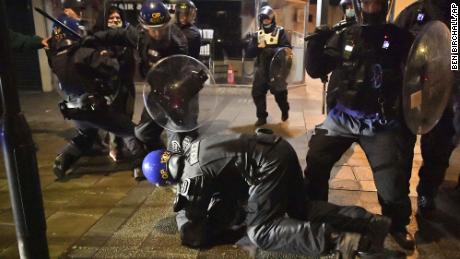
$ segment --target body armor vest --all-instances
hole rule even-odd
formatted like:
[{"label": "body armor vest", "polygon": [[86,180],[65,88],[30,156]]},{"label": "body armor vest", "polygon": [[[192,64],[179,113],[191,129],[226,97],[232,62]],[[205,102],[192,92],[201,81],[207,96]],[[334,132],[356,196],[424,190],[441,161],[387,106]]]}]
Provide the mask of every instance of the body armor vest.
[{"label": "body armor vest", "polygon": [[402,74],[401,63],[404,55],[399,50],[403,49],[399,44],[399,37],[395,32],[394,27],[387,25],[380,26],[354,26],[344,31],[341,36],[342,40],[339,46],[342,58],[342,61],[336,71],[340,75],[338,101],[346,107],[350,109],[361,111],[366,114],[370,114],[383,113],[383,110],[394,110],[396,99],[400,94],[402,82]]},{"label": "body armor vest", "polygon": [[278,25],[273,31],[269,33],[264,33],[266,32],[262,29],[258,31],[257,30],[258,44],[261,44],[265,39],[265,44],[269,46],[272,45],[278,45],[280,32],[282,29],[282,27],[278,27]]}]

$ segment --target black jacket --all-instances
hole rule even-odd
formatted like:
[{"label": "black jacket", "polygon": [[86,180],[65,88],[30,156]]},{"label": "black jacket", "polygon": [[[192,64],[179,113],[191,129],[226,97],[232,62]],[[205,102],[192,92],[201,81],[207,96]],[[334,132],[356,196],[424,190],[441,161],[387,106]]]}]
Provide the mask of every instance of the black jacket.
[{"label": "black jacket", "polygon": [[188,55],[194,58],[199,59],[201,44],[201,35],[198,28],[194,25],[192,24],[188,24],[190,25],[180,26],[180,29],[187,39],[188,45]]},{"label": "black jacket", "polygon": [[113,76],[118,74],[119,66],[117,59],[111,57],[106,55],[101,55],[100,51],[94,48],[80,47],[75,45],[66,49],[58,51],[47,51],[50,66],[54,74],[58,77],[62,90],[68,95],[78,96],[87,93],[94,93],[109,94],[115,89],[109,89],[110,85],[108,82],[112,81]]},{"label": "black jacket", "polygon": [[308,74],[314,78],[325,76],[332,71],[334,78],[330,82],[330,87],[338,90],[336,100],[348,108],[366,113],[377,113],[381,111],[378,99],[385,101],[385,110],[389,112],[399,110],[400,99],[402,84],[403,67],[413,39],[409,32],[391,24],[383,24],[376,26],[364,26],[356,25],[349,27],[326,40],[320,38],[310,40],[306,53],[315,53],[307,56],[306,67]]},{"label": "black jacket", "polygon": [[188,54],[187,40],[184,35],[176,25],[172,23],[170,34],[170,41],[163,41],[159,42],[151,40],[145,31],[139,27],[137,28],[130,26],[126,28],[99,32],[95,33],[91,36],[86,38],[83,42],[84,45],[91,45],[93,44],[110,46],[111,45],[118,45],[130,47],[137,49],[138,52],[141,59],[140,67],[140,71],[143,76],[145,76],[152,65],[161,59],[161,58],[176,54]]}]

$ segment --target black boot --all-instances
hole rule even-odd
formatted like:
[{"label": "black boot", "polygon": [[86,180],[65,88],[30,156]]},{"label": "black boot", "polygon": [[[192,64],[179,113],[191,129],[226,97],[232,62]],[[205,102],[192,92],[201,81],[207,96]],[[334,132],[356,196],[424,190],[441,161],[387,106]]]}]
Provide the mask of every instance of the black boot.
[{"label": "black boot", "polygon": [[414,237],[407,231],[405,227],[401,227],[403,228],[393,228],[389,231],[391,235],[398,244],[400,246],[405,249],[409,250],[413,250],[415,248],[415,244]]},{"label": "black boot", "polygon": [[282,119],[283,123],[284,121],[288,120],[289,116],[289,113],[287,109],[286,111],[282,111],[281,121]]},{"label": "black boot", "polygon": [[141,167],[135,167],[133,170],[133,178],[137,181],[142,181],[146,179],[145,175],[143,174],[142,169]]},{"label": "black boot", "polygon": [[267,122],[266,118],[258,118],[258,119],[254,125],[254,126],[258,127],[266,124]]},{"label": "black boot", "polygon": [[55,174],[58,180],[62,180],[65,177],[66,173],[71,167],[79,158],[80,157],[82,152],[72,143],[69,143],[64,149],[55,159],[53,167],[54,174]]}]

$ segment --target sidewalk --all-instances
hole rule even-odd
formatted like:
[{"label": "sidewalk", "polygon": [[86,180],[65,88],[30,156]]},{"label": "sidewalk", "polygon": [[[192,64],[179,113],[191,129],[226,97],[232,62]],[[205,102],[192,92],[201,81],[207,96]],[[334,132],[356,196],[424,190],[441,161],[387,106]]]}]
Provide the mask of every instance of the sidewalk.
[{"label": "sidewalk", "polygon": [[[82,258],[248,258],[247,253],[230,245],[224,245],[205,250],[192,250],[181,246],[171,206],[174,196],[171,188],[155,188],[146,181],[138,183],[133,180],[127,164],[113,165],[106,156],[85,157],[79,161],[72,173],[72,178],[66,182],[55,182],[52,167],[55,156],[73,134],[72,124],[62,119],[57,107],[58,95],[54,93],[23,93],[21,97],[21,104],[31,128],[38,147],[38,161],[48,228],[48,241],[51,258],[63,257]],[[437,201],[440,208],[439,218],[432,222],[417,221],[414,216],[408,230],[416,235],[418,248],[409,258],[460,258],[460,199],[454,202],[450,191],[460,171],[460,150],[456,149],[451,159],[451,166],[448,170],[447,179],[441,190]],[[290,117],[288,123],[280,123],[281,114],[272,95],[268,97],[269,128],[286,138],[295,148],[304,169],[308,138],[307,132],[324,119],[321,113],[321,83],[317,80],[309,80],[306,87],[296,87],[289,90],[289,100],[291,107]],[[360,205],[373,212],[380,213],[371,171],[364,154],[359,146],[354,146],[334,168],[332,174],[330,196],[332,202],[344,205]],[[215,134],[253,132],[255,119],[255,108],[250,95],[250,89],[239,88],[228,90],[222,103],[223,109],[212,123],[202,129],[202,134]],[[18,258],[18,253],[7,184],[3,165],[0,169],[0,258]],[[421,163],[420,151],[417,144],[411,183],[412,206],[415,210],[415,188],[418,181],[417,173]],[[256,258],[298,258],[292,256],[260,252]],[[139,119],[142,103],[140,94],[136,103],[135,122]],[[387,246],[395,248],[396,244],[388,237]]]}]

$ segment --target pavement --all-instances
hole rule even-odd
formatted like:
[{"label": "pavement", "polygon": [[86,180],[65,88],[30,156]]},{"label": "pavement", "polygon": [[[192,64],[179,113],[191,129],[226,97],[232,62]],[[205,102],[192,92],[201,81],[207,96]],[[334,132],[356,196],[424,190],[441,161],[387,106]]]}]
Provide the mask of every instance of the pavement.
[{"label": "pavement", "polygon": [[[71,122],[63,120],[57,108],[59,97],[56,93],[39,93],[29,92],[20,94],[21,104],[32,131],[34,140],[38,148],[37,156],[47,224],[47,235],[51,258],[249,258],[249,253],[231,245],[221,245],[208,249],[194,250],[181,246],[171,206],[174,196],[172,188],[157,188],[145,181],[138,183],[133,180],[127,163],[113,164],[105,154],[80,159],[65,182],[57,182],[51,170],[55,156],[74,133]],[[416,186],[418,182],[417,172],[422,162],[418,143],[415,149],[413,174],[410,182],[413,216],[408,229],[416,238],[417,248],[413,252],[401,250],[390,237],[386,239],[387,250],[400,250],[406,253],[408,258],[460,258],[460,195],[453,190],[460,168],[460,149],[455,149],[447,175],[436,201],[439,208],[432,221],[415,217]],[[280,123],[281,114],[272,95],[268,97],[268,127],[287,139],[296,149],[301,165],[305,168],[305,158],[308,147],[307,143],[312,129],[325,118],[321,113],[321,83],[317,80],[308,79],[306,86],[297,86],[289,89],[289,99],[291,110],[288,122]],[[349,149],[333,170],[330,182],[330,201],[342,205],[359,205],[374,213],[380,213],[371,170],[362,149],[357,144]],[[250,89],[228,87],[219,89],[217,116],[212,122],[201,129],[202,135],[250,132],[254,131],[255,109],[250,94]],[[19,258],[6,178],[3,166],[0,170],[0,258]],[[301,258],[294,255],[257,251],[255,258]],[[138,121],[142,107],[140,92],[136,104],[134,121]]]}]

